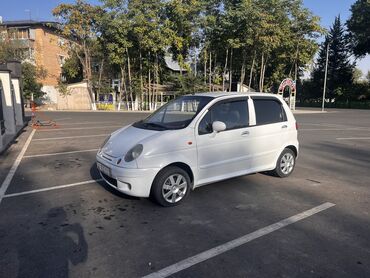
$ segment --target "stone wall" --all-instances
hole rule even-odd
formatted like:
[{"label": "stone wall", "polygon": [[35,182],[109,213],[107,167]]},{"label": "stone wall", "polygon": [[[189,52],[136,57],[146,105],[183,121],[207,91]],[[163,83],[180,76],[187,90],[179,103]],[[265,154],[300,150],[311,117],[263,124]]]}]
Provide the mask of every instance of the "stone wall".
[{"label": "stone wall", "polygon": [[65,96],[61,96],[58,92],[57,97],[57,109],[60,110],[91,110],[91,102],[87,88],[87,84],[83,82],[80,83],[72,84],[68,86],[68,88],[69,94]]}]

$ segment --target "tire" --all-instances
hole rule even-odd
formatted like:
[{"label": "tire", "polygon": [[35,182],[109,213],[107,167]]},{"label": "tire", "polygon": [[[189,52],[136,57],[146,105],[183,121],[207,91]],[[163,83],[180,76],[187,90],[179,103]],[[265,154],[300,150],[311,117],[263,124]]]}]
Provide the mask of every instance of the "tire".
[{"label": "tire", "polygon": [[174,166],[170,166],[165,168],[159,172],[154,180],[151,191],[151,197],[160,205],[166,207],[175,206],[179,204],[187,197],[190,192],[191,187],[191,183],[190,178],[187,172],[182,169]]},{"label": "tire", "polygon": [[278,177],[283,178],[288,177],[293,172],[295,167],[296,157],[295,153],[290,149],[289,148],[285,148],[279,157],[276,164],[276,168],[273,170],[273,174]]}]

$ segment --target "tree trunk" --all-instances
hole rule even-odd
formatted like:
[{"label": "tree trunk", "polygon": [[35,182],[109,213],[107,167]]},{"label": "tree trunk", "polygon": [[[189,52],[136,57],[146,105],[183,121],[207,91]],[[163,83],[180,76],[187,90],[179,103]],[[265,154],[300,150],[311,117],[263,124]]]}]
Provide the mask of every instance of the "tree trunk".
[{"label": "tree trunk", "polygon": [[229,50],[227,47],[226,52],[225,63],[223,72],[222,81],[222,90],[225,91],[225,77],[227,69],[228,59],[228,50]]},{"label": "tree trunk", "polygon": [[240,82],[239,91],[242,92],[243,90],[244,81],[245,77],[245,67],[246,59],[245,50],[241,51],[243,52],[242,57],[242,62],[241,71]]},{"label": "tree trunk", "polygon": [[251,68],[250,72],[248,89],[250,92],[251,88],[251,87],[253,75],[254,68],[256,55],[256,51],[255,50],[253,57]]},{"label": "tree trunk", "polygon": [[209,92],[211,92],[212,88],[212,59],[211,52],[209,52]]},{"label": "tree trunk", "polygon": [[104,62],[104,58],[102,58],[99,69],[98,85],[98,90],[97,94],[99,97],[101,90],[101,82],[103,71]]},{"label": "tree trunk", "polygon": [[128,98],[126,82],[126,77],[125,79],[126,72],[125,65],[121,65],[120,68],[121,72],[121,76],[120,93],[120,97],[119,101],[121,102],[122,98],[122,92],[124,92],[125,100],[126,109],[129,110],[128,103]]},{"label": "tree trunk", "polygon": [[[87,86],[89,93],[92,104],[92,110],[96,110],[97,109],[96,107],[95,98],[93,90],[92,78],[91,69],[88,68],[91,66],[88,66],[87,71]],[[87,65],[90,65],[90,63],[91,62],[87,61]]]},{"label": "tree trunk", "polygon": [[129,88],[130,95],[131,107],[132,110],[136,110],[134,108],[134,103],[132,87],[131,69],[130,57],[127,47],[126,49],[127,57],[128,74]]},{"label": "tree trunk", "polygon": [[264,80],[266,67],[267,61],[267,57],[264,56],[264,53],[263,53],[261,58],[261,62],[260,79],[260,87],[259,85],[260,92],[263,92],[264,88]]},{"label": "tree trunk", "polygon": [[263,89],[262,86],[262,77],[263,73],[264,61],[264,53],[262,53],[261,60],[260,73],[259,86],[259,90],[261,93]]},{"label": "tree trunk", "polygon": [[229,77],[229,92],[231,92],[232,88],[232,62],[233,54],[233,50],[231,47],[230,56],[230,62]]},{"label": "tree trunk", "polygon": [[205,49],[204,56],[204,83],[206,86],[207,82],[207,75],[206,77],[207,73],[207,53]]},{"label": "tree trunk", "polygon": [[262,78],[262,88],[261,92],[265,91],[264,90],[264,85],[265,75],[267,58],[266,59],[263,67]]},{"label": "tree trunk", "polygon": [[155,92],[155,102],[154,109],[158,108],[157,107],[158,97],[159,79],[159,68],[158,55],[156,52],[155,72],[156,87]]},{"label": "tree trunk", "polygon": [[151,103],[151,71],[149,67],[148,74],[148,102],[147,106],[148,110],[152,110]]},{"label": "tree trunk", "polygon": [[139,61],[140,77],[140,83],[141,97],[139,105],[139,110],[143,110],[144,93],[143,82],[143,76],[142,69],[143,71],[142,62],[142,57],[141,48],[139,51]]}]

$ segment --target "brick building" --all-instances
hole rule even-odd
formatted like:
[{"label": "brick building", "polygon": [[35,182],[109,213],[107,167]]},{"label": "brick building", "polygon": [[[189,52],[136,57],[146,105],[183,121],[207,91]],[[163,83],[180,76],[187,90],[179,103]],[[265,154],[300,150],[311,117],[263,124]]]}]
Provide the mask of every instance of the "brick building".
[{"label": "brick building", "polygon": [[22,54],[21,56],[24,57],[24,61],[28,61],[45,70],[45,78],[39,80],[47,90],[48,87],[55,87],[58,83],[58,79],[61,75],[61,68],[67,56],[67,51],[62,47],[66,44],[66,39],[59,36],[57,31],[59,27],[58,23],[49,21],[20,20],[18,21],[6,21],[0,22],[0,27],[2,31],[2,36],[13,42]]}]

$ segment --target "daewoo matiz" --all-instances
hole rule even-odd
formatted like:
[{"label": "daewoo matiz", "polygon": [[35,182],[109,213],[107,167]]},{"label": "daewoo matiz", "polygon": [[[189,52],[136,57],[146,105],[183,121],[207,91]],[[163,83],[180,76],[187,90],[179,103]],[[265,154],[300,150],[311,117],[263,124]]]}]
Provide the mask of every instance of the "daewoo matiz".
[{"label": "daewoo matiz", "polygon": [[124,127],[112,133],[105,141],[97,154],[97,166],[103,179],[111,186],[119,191],[132,196],[143,197],[152,196],[161,206],[172,206],[182,202],[192,189],[203,185],[238,176],[265,171],[271,171],[279,177],[287,177],[292,173],[298,153],[297,126],[294,116],[285,102],[279,97],[273,94],[259,93],[242,94],[238,93],[200,93],[180,97],[166,104],[145,119]]}]

